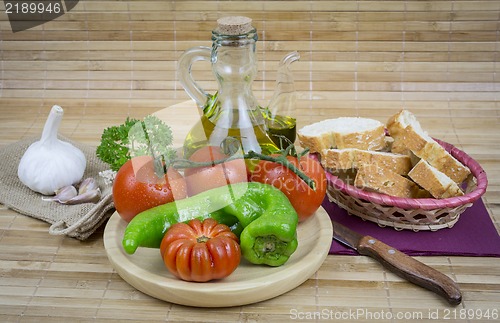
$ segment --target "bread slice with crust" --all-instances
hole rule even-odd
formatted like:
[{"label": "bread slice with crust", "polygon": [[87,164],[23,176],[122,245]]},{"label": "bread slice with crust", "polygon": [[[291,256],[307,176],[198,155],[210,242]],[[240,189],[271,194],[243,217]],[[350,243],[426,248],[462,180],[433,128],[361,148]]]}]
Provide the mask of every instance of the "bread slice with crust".
[{"label": "bread slice with crust", "polygon": [[324,149],[321,154],[321,162],[324,168],[327,168],[335,170],[345,170],[358,168],[363,165],[374,164],[379,168],[388,169],[398,174],[405,175],[412,169],[411,157],[407,155],[396,154],[388,152],[383,152],[367,150],[363,150],[355,148],[346,148],[344,149]]},{"label": "bread slice with crust", "polygon": [[377,120],[358,117],[342,117],[333,119],[327,119],[305,126],[297,131],[297,136],[302,147],[309,148],[310,152],[316,152],[321,153],[323,149],[338,148],[338,149],[351,148],[355,148],[367,150],[378,150],[383,149],[386,145],[384,124]]},{"label": "bread slice with crust", "polygon": [[419,158],[428,162],[429,164],[445,174],[458,184],[462,183],[470,173],[470,169],[462,164],[449,153],[438,143],[424,131],[415,116],[410,112],[406,110],[402,110],[387,121],[387,128],[389,133],[394,140],[391,151],[395,153],[406,153],[410,151]]},{"label": "bread slice with crust", "polygon": [[393,137],[393,142],[391,148],[392,153],[408,154],[408,156],[411,152],[406,146],[404,141],[405,129],[410,125],[414,125],[414,127],[418,128],[418,131],[422,133],[424,132],[414,114],[413,114],[407,110],[403,109],[396,114],[390,117],[387,122],[386,125],[389,134],[392,139]]},{"label": "bread slice with crust", "polygon": [[359,188],[365,190],[398,197],[413,198],[417,197],[419,194],[420,188],[412,181],[388,169],[380,168],[372,164],[369,164],[359,167],[354,181],[354,185]]},{"label": "bread slice with crust", "polygon": [[422,159],[416,164],[408,174],[408,175],[412,180],[430,193],[435,198],[440,199],[458,196],[462,196],[464,193],[456,183],[445,174],[429,164],[429,163]]}]

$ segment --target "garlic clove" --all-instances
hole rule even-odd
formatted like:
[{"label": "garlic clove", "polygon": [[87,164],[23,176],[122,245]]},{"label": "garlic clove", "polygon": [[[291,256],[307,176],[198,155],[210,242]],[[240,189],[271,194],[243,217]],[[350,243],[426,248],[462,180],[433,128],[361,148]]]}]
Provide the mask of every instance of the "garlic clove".
[{"label": "garlic clove", "polygon": [[101,192],[99,188],[90,190],[78,195],[63,203],[64,204],[72,205],[76,204],[87,203],[95,203],[99,201],[101,197]]},{"label": "garlic clove", "polygon": [[55,191],[56,195],[52,197],[42,197],[42,200],[47,201],[55,201],[60,203],[64,203],[69,200],[70,200],[78,195],[76,188],[73,186],[69,185]]},{"label": "garlic clove", "polygon": [[98,189],[98,186],[95,180],[95,179],[90,177],[83,180],[79,186],[78,193],[79,195],[93,190]]},{"label": "garlic clove", "polygon": [[100,200],[101,196],[101,192],[96,182],[93,178],[87,178],[80,184],[78,192],[73,185],[66,186],[56,191],[56,195],[52,197],[43,197],[42,199],[45,201],[53,201],[62,204],[72,205],[84,203],[96,203]]}]

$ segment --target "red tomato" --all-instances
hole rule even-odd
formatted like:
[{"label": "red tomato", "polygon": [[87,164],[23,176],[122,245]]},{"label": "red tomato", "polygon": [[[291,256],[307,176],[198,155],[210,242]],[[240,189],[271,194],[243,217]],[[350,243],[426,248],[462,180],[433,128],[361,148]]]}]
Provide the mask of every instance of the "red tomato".
[{"label": "red tomato", "polygon": [[239,265],[241,258],[241,250],[239,245],[237,236],[231,232],[228,226],[219,223],[215,220],[211,218],[207,218],[202,222],[197,219],[191,220],[188,224],[184,223],[177,223],[171,226],[163,238],[161,243],[160,250],[165,265],[171,273],[182,280],[200,282],[205,282],[211,280],[224,278],[230,275]]},{"label": "red tomato", "polygon": [[116,210],[123,219],[128,222],[139,213],[156,206],[187,197],[185,180],[182,175],[174,169],[168,169],[167,174],[162,178],[158,178],[154,172],[153,159],[149,156],[139,156],[127,161],[118,171],[114,180],[112,193],[114,203]]},{"label": "red tomato", "polygon": [[327,183],[324,170],[319,162],[306,156],[300,158],[300,164],[296,157],[287,156],[288,160],[302,171],[315,182],[316,186],[315,190],[311,189],[307,184],[288,168],[278,163],[267,161],[260,161],[251,174],[249,180],[273,185],[287,195],[292,205],[298,214],[299,222],[301,222],[312,216],[320,206],[325,196]]},{"label": "red tomato", "polygon": [[[191,196],[210,189],[240,182],[246,182],[248,178],[246,165],[244,159],[236,159],[231,161],[209,166],[190,168],[185,169],[184,173],[186,181],[188,195]],[[222,152],[220,147],[210,146],[205,146],[194,152],[188,159],[195,162],[211,162],[224,159],[229,157]]]}]

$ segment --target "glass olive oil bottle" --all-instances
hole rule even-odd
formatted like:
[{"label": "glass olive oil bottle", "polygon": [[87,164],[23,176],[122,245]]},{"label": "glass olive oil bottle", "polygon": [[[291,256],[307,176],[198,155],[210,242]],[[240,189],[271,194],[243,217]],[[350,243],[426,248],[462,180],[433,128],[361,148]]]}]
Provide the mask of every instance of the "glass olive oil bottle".
[{"label": "glass olive oil bottle", "polygon": [[[197,103],[204,110],[200,120],[186,137],[184,146],[185,157],[189,157],[195,150],[205,145],[224,146],[238,144],[242,152],[247,154],[250,150],[260,153],[269,154],[279,150],[266,131],[266,124],[260,108],[252,92],[252,84],[257,72],[256,49],[257,33],[250,18],[237,16],[238,17],[226,17],[219,19],[217,28],[212,31],[212,47],[196,47],[186,51],[179,61],[180,81],[186,91]],[[194,80],[190,72],[192,63],[201,60],[211,61],[212,71],[218,83],[218,90],[216,95],[212,96],[204,92]]]}]

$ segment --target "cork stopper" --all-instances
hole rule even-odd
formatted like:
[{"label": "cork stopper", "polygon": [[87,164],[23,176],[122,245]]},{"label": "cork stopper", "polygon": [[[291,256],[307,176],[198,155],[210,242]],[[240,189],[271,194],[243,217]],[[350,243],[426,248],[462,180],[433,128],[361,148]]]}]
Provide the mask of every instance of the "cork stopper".
[{"label": "cork stopper", "polygon": [[245,34],[249,32],[254,29],[251,24],[252,24],[252,19],[247,17],[241,16],[227,16],[229,17],[224,17],[217,20],[218,26],[216,30],[219,33],[226,35],[238,35]]}]

